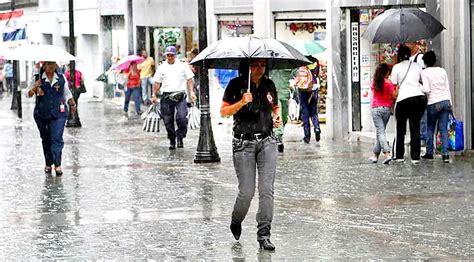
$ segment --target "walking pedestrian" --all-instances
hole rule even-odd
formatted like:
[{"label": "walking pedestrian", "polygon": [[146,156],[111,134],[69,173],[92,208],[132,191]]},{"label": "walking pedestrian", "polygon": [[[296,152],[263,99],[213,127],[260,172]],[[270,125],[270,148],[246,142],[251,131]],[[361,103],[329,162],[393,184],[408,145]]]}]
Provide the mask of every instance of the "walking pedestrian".
[{"label": "walking pedestrian", "polygon": [[420,121],[426,108],[427,102],[426,97],[422,91],[422,87],[420,81],[422,68],[416,63],[409,60],[410,56],[410,49],[405,46],[401,46],[398,51],[398,59],[400,62],[393,67],[390,79],[392,83],[397,85],[395,93],[397,94],[395,113],[397,123],[396,128],[395,161],[400,162],[404,162],[404,139],[406,132],[406,124],[408,119],[410,130],[410,153],[413,164],[418,164],[420,159]]},{"label": "walking pedestrian", "polygon": [[309,144],[311,137],[311,131],[310,118],[313,125],[313,129],[315,133],[316,142],[320,140],[320,132],[319,121],[317,118],[317,100],[318,96],[317,91],[318,91],[317,86],[313,81],[313,77],[310,70],[307,66],[303,66],[297,69],[296,75],[294,79],[290,84],[293,84],[293,87],[298,89],[303,124],[304,134],[303,140],[305,144]]},{"label": "walking pedestrian", "polygon": [[[173,46],[168,46],[165,50],[166,60],[158,68],[154,76],[154,86],[152,102],[156,103],[158,94],[161,90],[160,108],[170,143],[169,149],[184,148],[183,140],[186,136],[188,123],[187,114],[186,88],[193,104],[196,100],[196,96],[194,92],[193,79],[194,75],[188,65],[176,59],[176,48]],[[175,130],[175,115],[177,128]]]},{"label": "walking pedestrian", "polygon": [[438,129],[441,134],[441,145],[442,161],[445,163],[449,163],[448,145],[448,135],[447,126],[449,115],[452,111],[451,94],[446,70],[440,67],[436,67],[436,55],[433,51],[429,51],[424,55],[423,59],[427,67],[421,73],[423,84],[423,90],[427,95],[428,99],[427,114],[427,140],[426,153],[421,157],[424,159],[434,159],[434,131],[437,122],[438,124]]},{"label": "walking pedestrian", "polygon": [[[66,122],[66,127],[80,127],[82,126],[78,113],[78,100],[80,96],[80,90],[81,84],[84,80],[82,72],[77,69],[75,69],[75,75],[74,79],[75,81],[74,86],[70,88],[74,101],[76,105],[76,109],[74,112],[70,111],[68,117],[67,124]],[[68,81],[68,85],[71,81],[71,76],[70,67],[68,64],[66,67],[67,69],[64,75]]]},{"label": "walking pedestrian", "polygon": [[[424,56],[420,46],[419,42],[410,42],[405,44],[410,50],[410,61],[416,63],[417,63],[423,70],[426,66],[424,62],[423,57]],[[422,146],[426,145],[427,139],[427,111],[425,110],[420,122],[420,142]]]},{"label": "walking pedestrian", "polygon": [[4,97],[3,96],[4,89],[3,87],[4,77],[3,68],[0,68],[0,98]]},{"label": "walking pedestrian", "polygon": [[373,163],[377,163],[380,154],[382,151],[385,157],[382,163],[387,164],[391,161],[392,157],[390,153],[390,148],[387,142],[386,135],[386,127],[391,115],[391,109],[393,105],[395,87],[388,78],[390,74],[390,69],[388,65],[384,63],[380,63],[376,68],[373,81],[371,86],[372,96],[371,104],[372,112],[372,117],[376,131],[376,137],[373,149],[373,156],[368,159]]},{"label": "walking pedestrian", "polygon": [[128,70],[125,71],[125,77],[128,79],[127,84],[127,89],[125,93],[124,110],[125,116],[128,117],[128,109],[131,97],[133,97],[135,106],[136,115],[140,115],[142,113],[140,109],[140,99],[141,95],[140,82],[140,71],[137,67],[137,65],[135,62],[131,62]]},{"label": "walking pedestrian", "polygon": [[279,112],[277,92],[273,81],[264,76],[266,72],[266,61],[261,58],[250,61],[251,72],[250,77],[251,83],[248,91],[248,63],[242,63],[239,71],[240,76],[230,81],[225,91],[221,108],[221,115],[225,117],[234,116],[233,137],[233,161],[238,180],[239,191],[233,209],[230,230],[237,241],[240,237],[242,228],[241,223],[245,218],[255,191],[256,183],[256,170],[258,170],[258,181],[259,205],[256,218],[257,222],[257,240],[261,248],[274,251],[275,247],[270,240],[270,233],[273,217],[274,195],[274,184],[277,162],[276,139],[272,133],[272,128],[281,126],[281,120]]},{"label": "walking pedestrian", "polygon": [[31,97],[36,95],[36,102],[34,110],[34,118],[36,123],[42,140],[43,152],[45,160],[45,165],[44,172],[48,174],[52,174],[52,166],[54,165],[56,176],[61,176],[63,173],[61,166],[63,143],[63,133],[69,110],[65,103],[70,105],[70,110],[74,112],[76,107],[73,97],[68,87],[68,83],[63,75],[56,71],[58,67],[55,62],[45,62],[43,68],[35,78],[33,83],[27,90],[26,96]]},{"label": "walking pedestrian", "polygon": [[154,59],[153,58],[148,56],[146,49],[142,49],[141,54],[142,57],[146,59],[144,61],[137,66],[140,70],[141,87],[142,95],[142,100],[144,105],[150,105],[151,103],[149,98],[148,95],[151,90],[150,90],[149,86],[153,86],[153,77],[155,65]]},{"label": "walking pedestrian", "polygon": [[270,70],[270,78],[274,83],[276,87],[278,98],[278,103],[280,111],[280,116],[283,124],[273,130],[278,140],[277,148],[278,152],[283,153],[284,151],[284,142],[283,144],[284,129],[288,121],[289,108],[290,92],[289,79],[290,81],[292,70],[290,69],[281,69],[277,70]]},{"label": "walking pedestrian", "polygon": [[7,89],[9,93],[13,93],[14,78],[13,71],[13,66],[10,60],[7,60],[6,64],[4,66],[4,74],[6,79],[6,83]]}]

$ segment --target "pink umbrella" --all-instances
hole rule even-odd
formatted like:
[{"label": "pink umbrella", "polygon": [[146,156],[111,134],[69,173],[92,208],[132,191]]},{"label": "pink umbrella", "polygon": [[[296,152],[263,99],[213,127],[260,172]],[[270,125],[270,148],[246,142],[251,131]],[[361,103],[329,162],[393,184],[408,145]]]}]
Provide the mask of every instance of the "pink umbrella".
[{"label": "pink umbrella", "polygon": [[119,70],[124,70],[128,69],[131,63],[134,62],[138,64],[143,62],[144,60],[145,62],[145,58],[135,55],[130,55],[126,57],[120,59],[116,66],[116,69]]}]

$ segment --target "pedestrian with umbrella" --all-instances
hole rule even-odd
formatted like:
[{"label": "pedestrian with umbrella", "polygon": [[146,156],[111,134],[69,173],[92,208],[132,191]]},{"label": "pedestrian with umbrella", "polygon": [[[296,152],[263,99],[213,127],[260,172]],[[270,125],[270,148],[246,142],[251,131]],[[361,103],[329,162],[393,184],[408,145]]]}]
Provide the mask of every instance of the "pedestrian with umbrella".
[{"label": "pedestrian with umbrella", "polygon": [[140,79],[140,71],[137,67],[137,62],[131,62],[129,68],[125,72],[125,77],[128,79],[127,84],[127,89],[125,93],[124,107],[124,111],[125,117],[128,117],[128,109],[131,97],[133,97],[135,106],[136,115],[140,115],[142,113],[140,107],[141,90],[140,87],[141,82]]},{"label": "pedestrian with umbrella", "polygon": [[246,216],[256,188],[257,170],[258,176],[259,207],[257,214],[257,239],[261,249],[274,250],[275,246],[270,240],[270,234],[273,217],[274,195],[274,185],[277,162],[277,140],[272,132],[273,128],[281,125],[276,88],[272,80],[268,79],[268,69],[294,68],[311,63],[303,55],[287,44],[276,40],[253,37],[242,37],[240,38],[230,38],[218,41],[205,49],[190,63],[208,68],[220,68],[239,69],[239,77],[232,79],[226,89],[221,108],[221,115],[226,117],[233,116],[234,120],[232,145],[234,169],[237,175],[239,192],[235,201],[231,220],[230,229],[235,239],[239,241],[242,230],[242,223]]}]

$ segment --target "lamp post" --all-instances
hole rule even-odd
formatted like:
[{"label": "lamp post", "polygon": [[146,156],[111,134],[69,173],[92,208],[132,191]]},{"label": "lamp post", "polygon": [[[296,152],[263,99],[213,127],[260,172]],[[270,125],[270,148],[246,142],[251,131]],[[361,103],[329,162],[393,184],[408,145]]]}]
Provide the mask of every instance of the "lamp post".
[{"label": "lamp post", "polygon": [[[76,56],[75,47],[75,43],[74,20],[74,15],[73,0],[68,0],[69,16],[69,50],[72,55]],[[69,64],[70,79],[69,83],[69,87],[72,93],[75,97],[78,91],[75,85],[76,81],[75,68],[75,61],[71,60]],[[76,106],[76,112],[73,113],[70,109],[68,119],[65,127],[81,127],[80,119],[78,113],[78,109]]]},{"label": "lamp post", "polygon": [[[220,162],[220,158],[215,143],[212,129],[210,113],[209,96],[209,88],[208,69],[204,66],[199,67],[200,79],[200,86],[199,90],[200,94],[200,100],[201,120],[199,140],[194,160],[194,163],[203,163]],[[207,47],[207,35],[206,12],[206,0],[198,0],[198,16],[199,38],[199,49],[202,50]]]}]

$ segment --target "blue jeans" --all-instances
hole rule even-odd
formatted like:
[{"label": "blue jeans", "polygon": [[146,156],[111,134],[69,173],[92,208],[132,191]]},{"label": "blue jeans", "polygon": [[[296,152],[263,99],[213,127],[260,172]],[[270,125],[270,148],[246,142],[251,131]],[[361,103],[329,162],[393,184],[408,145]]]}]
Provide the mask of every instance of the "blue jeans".
[{"label": "blue jeans", "polygon": [[420,122],[420,140],[427,142],[427,110],[425,110]]},{"label": "blue jeans", "polygon": [[300,104],[301,105],[302,117],[304,132],[304,140],[309,143],[311,136],[310,123],[310,119],[312,121],[315,133],[320,132],[320,128],[319,123],[317,111],[318,92],[319,91],[315,90],[310,92],[299,92]]},{"label": "blue jeans", "polygon": [[[188,111],[186,97],[185,97],[180,101],[173,101],[168,98],[165,94],[163,94],[160,101],[160,105],[161,113],[167,132],[168,139],[172,140],[185,138],[187,133],[188,122],[187,115]],[[176,121],[177,129],[175,129],[175,115],[176,117]]]},{"label": "blue jeans", "polygon": [[125,94],[124,112],[128,112],[128,109],[131,97],[133,96],[135,105],[135,109],[138,114],[140,111],[140,100],[141,94],[139,86],[134,88],[128,88]]},{"label": "blue jeans", "polygon": [[441,134],[442,151],[442,155],[448,155],[448,138],[447,125],[449,117],[451,111],[450,100],[445,100],[434,104],[428,105],[427,112],[427,151],[425,151],[429,154],[433,154],[434,150],[434,132],[437,121],[438,123],[438,128]]},{"label": "blue jeans", "polygon": [[42,141],[43,151],[46,166],[50,166],[54,164],[56,167],[61,166],[62,154],[62,150],[64,145],[63,136],[64,129],[66,121],[66,118],[52,119],[43,119],[35,116],[35,121],[37,125],[40,135]]},{"label": "blue jeans", "polygon": [[376,107],[372,109],[372,116],[375,128],[376,128],[376,139],[374,144],[373,153],[378,156],[381,152],[385,153],[390,152],[390,148],[387,142],[386,135],[386,127],[388,122],[390,118],[391,112],[389,107]]},{"label": "blue jeans", "polygon": [[[257,239],[261,240],[270,238],[271,223],[273,219],[274,205],[274,185],[277,163],[276,138],[270,136],[260,141],[254,140],[245,140],[234,138],[232,143],[233,149],[233,161],[235,170],[237,175],[239,192],[236,198],[232,214],[232,220],[239,223],[245,219],[255,192],[256,184],[258,184],[258,192],[259,200],[258,209],[256,217],[257,223]],[[256,183],[256,175],[258,169],[258,183]]]}]

